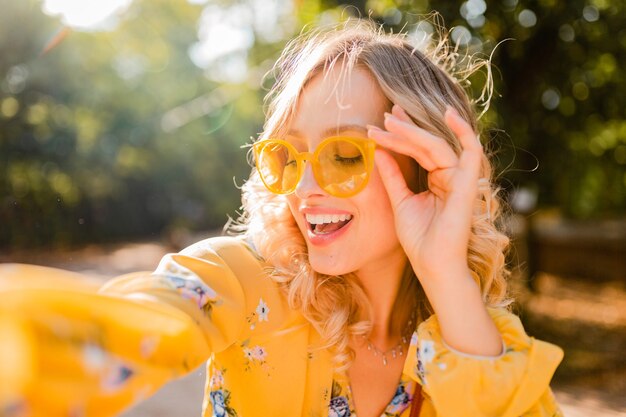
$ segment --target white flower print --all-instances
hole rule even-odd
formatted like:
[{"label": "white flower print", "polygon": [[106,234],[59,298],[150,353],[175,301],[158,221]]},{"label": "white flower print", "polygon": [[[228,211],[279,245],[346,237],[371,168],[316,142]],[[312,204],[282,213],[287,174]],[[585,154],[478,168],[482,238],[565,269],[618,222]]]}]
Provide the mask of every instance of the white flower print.
[{"label": "white flower print", "polygon": [[256,358],[254,358],[253,349],[245,348],[244,348],[243,347],[244,356],[247,360],[252,361]]},{"label": "white flower print", "polygon": [[252,350],[252,356],[255,360],[260,361],[265,361],[267,354],[267,352],[260,346],[255,346]]},{"label": "white flower print", "polygon": [[270,310],[266,303],[265,302],[261,297],[258,305],[256,309],[257,317],[258,315],[258,320],[259,322],[264,321],[268,321],[268,314]]},{"label": "white flower print", "polygon": [[224,383],[223,373],[219,370],[215,370],[211,377],[210,382],[210,387],[213,389],[218,389],[222,387]]},{"label": "white flower print", "polygon": [[266,350],[262,347],[257,345],[251,348],[244,348],[243,350],[245,358],[250,361],[264,362],[267,356]]},{"label": "white flower print", "polygon": [[182,297],[190,300],[209,317],[214,307],[220,305],[222,301],[216,292],[210,287],[193,271],[177,263],[173,257],[169,255],[163,258],[153,275],[160,275],[165,284],[177,291]]},{"label": "white flower print", "polygon": [[431,363],[435,356],[434,342],[429,340],[420,340],[418,356],[424,364]]},{"label": "white flower print", "polygon": [[172,283],[177,290],[182,296],[195,302],[200,309],[206,308],[204,307],[208,305],[210,310],[211,304],[215,304],[218,300],[216,292],[199,279],[189,278],[182,278],[175,276],[166,276],[165,279]]},{"label": "white flower print", "polygon": [[259,367],[263,371],[267,373],[268,377],[272,368],[267,362],[267,358],[268,354],[266,348],[256,345],[252,348],[248,348],[250,340],[246,339],[241,345],[245,359],[244,368],[245,371],[250,371],[254,368]]}]

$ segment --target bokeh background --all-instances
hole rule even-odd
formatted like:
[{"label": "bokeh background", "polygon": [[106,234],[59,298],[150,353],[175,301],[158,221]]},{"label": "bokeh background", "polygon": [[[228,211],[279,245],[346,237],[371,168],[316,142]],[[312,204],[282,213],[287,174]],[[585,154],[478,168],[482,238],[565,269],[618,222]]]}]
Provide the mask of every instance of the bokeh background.
[{"label": "bokeh background", "polygon": [[[240,206],[239,188],[250,172],[244,146],[262,131],[264,97],[273,80],[268,72],[285,43],[305,26],[336,22],[354,16],[369,16],[394,32],[405,32],[416,42],[426,42],[440,23],[450,29],[451,42],[460,52],[492,59],[495,93],[482,119],[482,137],[497,163],[497,181],[510,208],[505,224],[515,242],[510,256],[512,291],[518,300],[516,307],[531,334],[564,347],[567,357],[553,379],[560,399],[571,404],[568,415],[626,415],[626,82],[626,4],[621,0],[471,0],[457,2],[366,0],[0,0],[0,260],[42,263],[88,272],[105,278],[129,270],[152,267],[162,252],[179,248],[199,238],[216,234]],[[477,98],[487,77],[483,72],[465,86]]]}]

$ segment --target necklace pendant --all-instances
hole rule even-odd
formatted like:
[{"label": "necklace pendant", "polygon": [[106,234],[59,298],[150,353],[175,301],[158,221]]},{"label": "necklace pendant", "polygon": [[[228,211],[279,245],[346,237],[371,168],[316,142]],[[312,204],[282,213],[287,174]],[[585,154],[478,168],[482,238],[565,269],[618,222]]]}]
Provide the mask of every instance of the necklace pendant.
[{"label": "necklace pendant", "polygon": [[392,358],[396,359],[394,358],[396,358],[396,353],[395,349],[393,349],[391,350]]},{"label": "necklace pendant", "polygon": [[388,363],[387,359],[385,355],[383,355],[383,365],[386,366],[387,366]]}]

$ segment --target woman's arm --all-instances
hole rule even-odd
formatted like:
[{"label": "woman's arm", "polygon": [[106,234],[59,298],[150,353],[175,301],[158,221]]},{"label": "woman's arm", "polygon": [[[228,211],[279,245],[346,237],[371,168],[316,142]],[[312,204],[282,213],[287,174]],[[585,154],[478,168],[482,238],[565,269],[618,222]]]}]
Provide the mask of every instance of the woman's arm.
[{"label": "woman's arm", "polygon": [[468,269],[461,269],[455,273],[451,270],[443,276],[430,275],[423,278],[421,282],[427,296],[436,314],[443,338],[450,348],[469,354],[483,356],[499,356],[503,351],[503,342],[500,334],[485,306],[478,286],[471,276]]},{"label": "woman's arm", "polygon": [[522,415],[545,417],[563,417],[549,387],[553,373],[563,357],[563,352],[559,347],[530,337],[526,334],[518,317],[502,309],[489,309],[488,313],[502,338],[505,349],[498,357],[470,355],[450,348],[444,340],[438,318],[435,314],[420,325],[412,339],[403,371],[419,382],[437,410],[437,415],[443,417],[474,417],[479,416],[518,417]]},{"label": "woman's arm", "polygon": [[390,150],[412,156],[428,173],[428,190],[417,194],[410,190],[397,165],[389,153],[383,150],[377,150],[376,159],[394,211],[398,236],[417,276],[439,320],[444,338],[449,345],[466,353],[488,356],[499,355],[502,350],[502,341],[484,305],[478,286],[472,278],[468,266],[468,246],[474,207],[477,196],[483,150],[472,127],[451,108],[446,111],[445,122],[461,143],[462,150],[458,156],[444,139],[433,135],[414,124],[408,115],[398,105],[394,105],[392,112],[385,115],[385,127],[387,131],[371,127],[368,135]]},{"label": "woman's arm", "polygon": [[153,393],[165,383],[194,369],[207,359],[211,353],[224,349],[235,340],[245,322],[243,289],[237,277],[209,243],[205,243],[201,252],[167,255],[154,273],[137,273],[115,278],[101,289],[82,283],[86,278],[77,274],[56,269],[22,265],[0,265],[0,334],[11,335],[13,343],[5,345],[8,349],[3,360],[16,366],[0,368],[0,410],[13,410],[17,416],[23,410],[29,410],[30,415],[63,416],[72,415],[111,416]]}]

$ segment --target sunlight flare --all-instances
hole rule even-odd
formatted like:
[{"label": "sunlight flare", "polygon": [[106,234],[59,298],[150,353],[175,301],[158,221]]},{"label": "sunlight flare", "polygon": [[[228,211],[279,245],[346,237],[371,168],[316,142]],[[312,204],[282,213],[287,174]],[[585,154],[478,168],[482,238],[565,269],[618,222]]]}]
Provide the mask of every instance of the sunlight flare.
[{"label": "sunlight flare", "polygon": [[96,0],[43,0],[42,11],[51,16],[60,16],[63,24],[78,30],[82,30],[91,31],[112,29],[115,25],[116,21],[115,17],[128,8],[133,0],[110,0],[106,1]]}]

